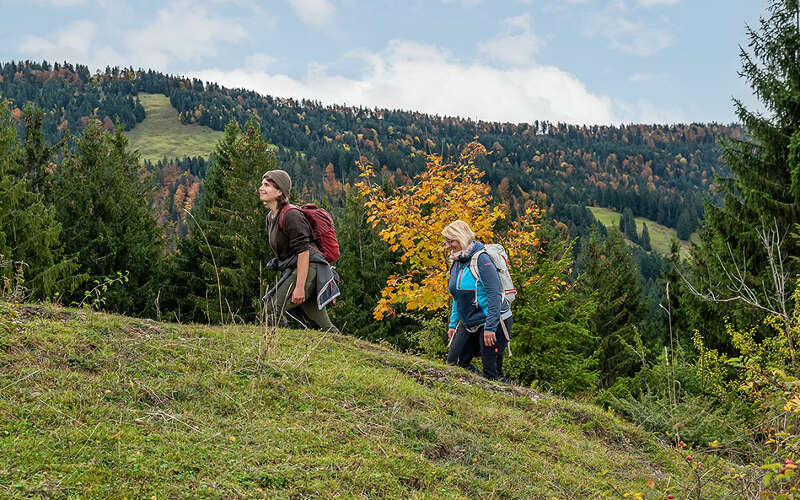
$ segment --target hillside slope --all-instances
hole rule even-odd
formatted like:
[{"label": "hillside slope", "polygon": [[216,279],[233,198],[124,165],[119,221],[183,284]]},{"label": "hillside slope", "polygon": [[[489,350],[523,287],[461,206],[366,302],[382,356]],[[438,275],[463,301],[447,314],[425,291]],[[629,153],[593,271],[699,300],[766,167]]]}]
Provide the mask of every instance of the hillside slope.
[{"label": "hillside slope", "polygon": [[201,125],[181,123],[178,112],[170,103],[169,98],[161,94],[140,93],[138,96],[145,111],[145,119],[131,130],[126,133],[130,142],[130,148],[140,152],[142,160],[148,160],[154,163],[165,158],[169,159],[200,156],[206,158],[212,153],[217,143],[224,134]]},{"label": "hillside slope", "polygon": [[[617,209],[631,208],[633,212],[673,228],[680,217],[696,220],[702,216],[704,197],[713,195],[714,178],[730,174],[719,159],[718,140],[729,137],[743,137],[743,129],[737,125],[703,124],[580,126],[531,119],[528,123],[478,122],[460,117],[429,115],[421,112],[320,104],[315,101],[264,95],[245,89],[228,89],[217,84],[151,70],[115,67],[93,75],[82,65],[13,61],[0,63],[0,95],[12,101],[12,115],[23,133],[25,104],[32,103],[44,108],[42,131],[49,142],[57,142],[66,132],[79,137],[89,120],[96,116],[110,129],[117,117],[125,128],[138,134],[151,118],[145,118],[145,101],[159,95],[169,99],[182,123],[204,126],[221,132],[232,119],[240,125],[254,117],[268,141],[277,147],[278,163],[291,174],[299,192],[306,191],[308,199],[328,198],[335,204],[343,199],[345,188],[361,179],[357,165],[363,155],[382,177],[399,186],[424,169],[426,153],[440,153],[446,158],[456,157],[466,144],[477,139],[490,154],[475,160],[485,179],[508,204],[513,214],[521,214],[532,199],[553,207],[597,205]],[[170,139],[166,136],[137,145],[148,158],[160,160],[160,155],[193,155],[193,151],[144,151],[146,146]],[[172,206],[169,211],[182,215],[184,206]]]},{"label": "hillside slope", "polygon": [[[643,224],[647,224],[653,251],[665,257],[669,257],[671,251],[670,249],[672,240],[677,240],[680,242],[680,253],[682,257],[687,257],[689,253],[690,243],[684,240],[679,240],[675,229],[667,227],[649,219],[641,217],[635,217],[638,232],[641,233]],[[620,212],[600,207],[591,207],[587,207],[597,220],[607,227],[619,227],[619,221],[621,217]],[[691,240],[696,241],[698,237],[696,233],[692,233]]]},{"label": "hillside slope", "polygon": [[[132,498],[195,497],[322,497],[573,498],[641,493],[653,498],[665,498],[667,490],[681,497],[692,476],[680,455],[641,430],[597,408],[520,388],[486,382],[465,372],[344,336],[280,330],[275,334],[254,326],[217,327],[170,324],[47,306],[21,306],[0,302],[0,496],[9,497],[55,496]],[[705,488],[704,498],[722,495]]]}]

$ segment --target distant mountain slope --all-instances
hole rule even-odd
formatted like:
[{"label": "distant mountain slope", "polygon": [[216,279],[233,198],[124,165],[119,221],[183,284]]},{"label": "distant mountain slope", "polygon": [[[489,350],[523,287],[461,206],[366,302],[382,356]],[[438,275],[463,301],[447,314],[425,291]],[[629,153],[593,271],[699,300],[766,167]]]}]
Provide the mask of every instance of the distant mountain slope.
[{"label": "distant mountain slope", "polygon": [[145,119],[131,130],[126,133],[129,139],[131,148],[139,151],[143,159],[154,163],[164,159],[170,159],[189,157],[201,157],[208,158],[223,133],[201,125],[181,123],[178,113],[170,103],[169,98],[161,94],[138,93],[138,97],[145,111]]},{"label": "distant mountain slope", "polygon": [[[304,199],[327,197],[334,205],[342,200],[344,191],[358,179],[357,160],[362,157],[376,166],[375,170],[390,183],[401,184],[422,170],[428,152],[454,156],[470,141],[479,140],[491,154],[477,161],[487,180],[515,216],[532,203],[542,203],[554,214],[575,212],[562,207],[604,206],[619,212],[628,207],[636,214],[672,228],[679,219],[695,222],[702,216],[704,196],[713,196],[714,176],[727,174],[719,160],[717,141],[721,138],[743,136],[740,126],[713,124],[582,126],[547,122],[531,117],[531,123],[497,123],[431,115],[410,111],[324,105],[314,101],[275,97],[243,89],[227,89],[218,84],[151,71],[114,68],[92,75],[81,65],[22,62],[0,63],[0,95],[12,99],[20,129],[24,127],[21,108],[30,101],[45,109],[44,129],[51,142],[65,132],[78,133],[93,115],[110,128],[117,117],[128,130],[146,118],[140,94],[160,94],[168,97],[182,123],[203,125],[220,132],[231,119],[242,124],[250,117],[257,121],[266,137],[278,147],[278,162],[291,173]],[[182,212],[182,207],[167,210]]]},{"label": "distant mountain slope", "polygon": [[668,493],[677,497],[725,498],[733,493],[719,490],[708,480],[721,479],[730,466],[705,456],[701,491],[692,490],[696,480],[682,454],[600,408],[509,385],[490,383],[462,370],[407,355],[346,336],[310,331],[270,331],[251,326],[214,327],[163,323],[51,306],[16,305],[0,301],[0,465],[0,491],[4,498],[56,497],[95,498],[303,498],[582,498],[599,497],[666,498]]}]

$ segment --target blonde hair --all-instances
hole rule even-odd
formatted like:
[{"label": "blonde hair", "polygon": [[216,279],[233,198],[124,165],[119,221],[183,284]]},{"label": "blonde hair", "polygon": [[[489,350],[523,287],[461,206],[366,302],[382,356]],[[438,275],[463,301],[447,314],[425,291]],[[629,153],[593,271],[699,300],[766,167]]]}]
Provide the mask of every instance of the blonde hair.
[{"label": "blonde hair", "polygon": [[471,229],[467,223],[461,220],[455,220],[443,229],[441,233],[446,239],[459,241],[463,249],[465,249],[471,244],[475,237],[475,233]]}]

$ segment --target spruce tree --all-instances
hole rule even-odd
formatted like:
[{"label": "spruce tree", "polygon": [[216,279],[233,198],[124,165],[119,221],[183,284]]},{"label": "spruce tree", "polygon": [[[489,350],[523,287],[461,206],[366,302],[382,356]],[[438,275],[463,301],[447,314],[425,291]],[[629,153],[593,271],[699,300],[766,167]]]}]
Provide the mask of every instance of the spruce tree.
[{"label": "spruce tree", "polygon": [[581,277],[581,287],[587,295],[597,294],[597,308],[590,318],[591,333],[598,338],[597,356],[600,370],[600,386],[609,387],[618,377],[632,374],[637,368],[637,356],[630,347],[636,345],[636,329],[646,315],[647,307],[642,295],[638,269],[632,253],[618,230],[612,228],[605,239],[601,240],[597,233],[593,232],[580,257],[582,266],[585,270]]},{"label": "spruce tree", "polygon": [[218,293],[211,297],[218,297],[216,304],[209,301],[209,292],[218,282],[218,273],[214,265],[215,256],[209,236],[214,243],[213,247],[220,247],[219,242],[214,233],[206,234],[204,228],[209,218],[213,216],[213,203],[225,195],[221,172],[231,167],[231,157],[236,141],[242,132],[236,121],[230,121],[225,128],[224,136],[215,147],[212,163],[209,167],[197,201],[192,211],[186,218],[189,231],[188,237],[179,241],[176,254],[169,261],[167,305],[177,319],[181,321],[211,321],[212,309],[216,323],[221,321],[220,317],[224,310]]},{"label": "spruce tree", "polygon": [[572,247],[573,241],[566,232],[556,228],[552,220],[544,217],[535,234],[543,241],[537,256],[529,266],[512,266],[511,271],[518,293],[513,305],[514,319],[511,333],[513,353],[504,363],[504,370],[510,379],[526,385],[534,383],[539,387],[566,395],[597,389],[599,375],[597,353],[598,338],[593,334],[589,323],[597,301],[605,299],[581,286],[567,283],[574,263]]},{"label": "spruce tree", "polygon": [[189,220],[190,236],[179,244],[179,251],[175,258],[175,270],[178,281],[172,291],[177,294],[182,319],[224,322],[239,320],[254,321],[259,308],[259,301],[270,281],[265,266],[272,256],[268,243],[264,217],[266,213],[258,197],[257,190],[264,172],[277,168],[274,148],[265,140],[257,123],[251,118],[242,131],[233,120],[226,126],[225,134],[216,147],[214,163],[210,167],[196,211]]},{"label": "spruce tree", "polygon": [[22,162],[32,190],[37,193],[45,193],[48,174],[48,168],[53,157],[58,154],[65,141],[63,140],[53,146],[47,145],[42,129],[43,111],[32,103],[28,103],[24,109],[25,134],[22,155]]},{"label": "spruce tree", "polygon": [[652,249],[649,233],[646,223],[643,223],[643,227],[642,232],[639,238],[639,243],[642,248],[647,251],[651,251]]},{"label": "spruce tree", "polygon": [[676,223],[676,227],[677,237],[681,240],[688,241],[690,238],[692,233],[696,227],[696,219],[693,220],[693,217],[691,213],[687,208],[681,211]]},{"label": "spruce tree", "polygon": [[45,205],[41,195],[32,191],[23,162],[23,155],[17,142],[16,130],[10,119],[7,101],[0,104],[0,290],[6,280],[13,280],[17,269],[21,266],[24,285],[32,298],[41,299],[51,297],[58,287],[58,282],[73,270],[72,262],[62,259],[62,248],[60,243],[61,225],[56,221],[53,208]]},{"label": "spruce tree", "polygon": [[619,224],[619,229],[624,236],[634,243],[639,243],[635,219],[632,210],[628,207],[623,209]]},{"label": "spruce tree", "polygon": [[[710,290],[720,297],[736,296],[723,269],[733,270],[735,265],[747,271],[746,282],[756,294],[759,301],[764,304],[772,293],[765,290],[763,283],[772,283],[767,253],[757,234],[764,229],[776,228],[782,234],[786,234],[800,218],[800,62],[797,57],[800,46],[800,13],[797,0],[771,0],[758,30],[747,28],[750,52],[740,47],[741,70],[739,74],[747,81],[765,109],[765,113],[748,110],[740,100],[734,98],[734,107],[747,132],[743,140],[730,139],[722,143],[722,160],[732,173],[731,177],[717,179],[723,203],[717,205],[707,202],[700,247],[693,256],[697,264],[693,271],[693,282],[702,291]],[[706,321],[710,316],[716,318],[715,336],[725,338],[721,318],[726,315],[736,324],[751,326],[762,313],[744,307],[740,301],[714,305],[696,315]],[[800,246],[795,239],[785,238],[781,248],[785,269],[791,277],[797,273],[798,267],[791,257],[800,256]]]},{"label": "spruce tree", "polygon": [[621,233],[626,234],[628,225],[626,218],[627,216],[627,209],[623,209],[623,211],[620,217],[618,224],[618,228]]},{"label": "spruce tree", "polygon": [[113,132],[104,132],[99,122],[92,119],[81,137],[76,140],[74,151],[68,152],[54,175],[50,196],[63,229],[62,237],[67,255],[75,258],[80,270],[90,279],[69,296],[70,301],[80,302],[84,297],[83,293],[108,279],[112,279],[119,273],[129,273],[129,283],[116,283],[105,293],[105,306],[111,310],[131,314],[152,314],[160,275],[162,237],[148,208],[148,200],[152,184],[139,164],[138,154],[127,149],[128,142],[119,123]]}]

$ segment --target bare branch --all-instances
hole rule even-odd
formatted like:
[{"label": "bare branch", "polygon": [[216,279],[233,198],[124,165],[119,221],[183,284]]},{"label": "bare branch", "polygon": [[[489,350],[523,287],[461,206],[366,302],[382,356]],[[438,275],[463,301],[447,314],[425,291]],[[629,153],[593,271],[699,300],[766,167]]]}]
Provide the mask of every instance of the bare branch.
[{"label": "bare branch", "polygon": [[723,280],[715,288],[721,288],[723,281],[730,294],[722,297],[710,287],[704,292],[699,291],[683,274],[680,269],[676,267],[678,273],[684,283],[692,294],[709,302],[720,303],[740,301],[754,308],[779,317],[787,323],[790,319],[788,303],[790,299],[786,286],[789,276],[785,264],[785,258],[782,252],[781,247],[785,239],[787,232],[781,232],[775,219],[773,227],[768,228],[763,223],[757,233],[761,244],[765,250],[770,273],[770,283],[765,283],[762,279],[760,292],[748,283],[747,264],[747,256],[742,254],[742,263],[739,265],[731,245],[727,245],[732,268],[726,265],[718,254],[716,257],[723,275]]}]

